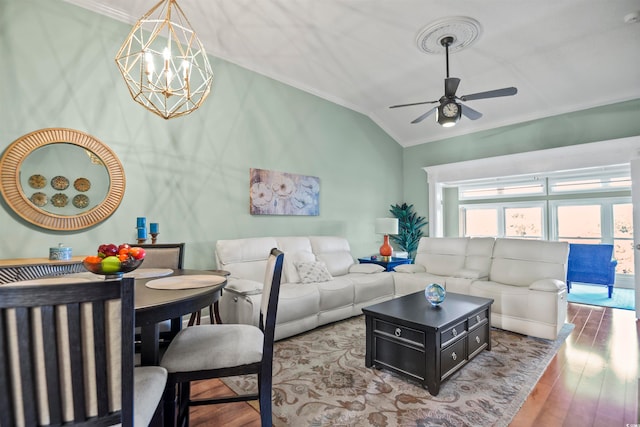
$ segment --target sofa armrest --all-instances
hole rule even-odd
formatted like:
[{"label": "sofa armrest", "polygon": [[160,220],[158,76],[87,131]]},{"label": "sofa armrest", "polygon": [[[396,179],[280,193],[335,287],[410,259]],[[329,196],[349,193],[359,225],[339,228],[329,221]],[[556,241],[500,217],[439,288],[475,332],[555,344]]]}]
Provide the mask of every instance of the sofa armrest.
[{"label": "sofa armrest", "polygon": [[463,269],[458,271],[452,276],[457,278],[474,279],[478,280],[483,279],[487,279],[488,277],[488,273],[477,270],[467,269]]},{"label": "sofa armrest", "polygon": [[229,279],[228,284],[224,287],[224,291],[228,291],[242,295],[253,295],[262,294],[263,284],[259,282],[247,279]]},{"label": "sofa armrest", "polygon": [[557,292],[563,289],[566,289],[566,283],[560,280],[554,279],[541,279],[532,283],[529,287],[530,290],[544,291],[551,292]]},{"label": "sofa armrest", "polygon": [[404,273],[421,273],[426,272],[426,268],[423,266],[419,264],[401,264],[403,265],[399,265],[394,268],[395,272]]}]

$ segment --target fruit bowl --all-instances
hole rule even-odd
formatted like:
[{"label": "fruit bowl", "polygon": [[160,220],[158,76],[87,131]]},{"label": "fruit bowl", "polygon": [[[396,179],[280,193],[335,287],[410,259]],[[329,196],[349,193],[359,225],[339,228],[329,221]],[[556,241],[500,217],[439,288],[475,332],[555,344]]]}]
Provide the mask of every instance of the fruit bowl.
[{"label": "fruit bowl", "polygon": [[84,260],[83,264],[86,269],[94,274],[105,275],[105,278],[109,279],[122,277],[124,273],[127,273],[136,269],[141,265],[144,259],[129,259],[117,265],[104,265],[101,263],[91,263]]}]

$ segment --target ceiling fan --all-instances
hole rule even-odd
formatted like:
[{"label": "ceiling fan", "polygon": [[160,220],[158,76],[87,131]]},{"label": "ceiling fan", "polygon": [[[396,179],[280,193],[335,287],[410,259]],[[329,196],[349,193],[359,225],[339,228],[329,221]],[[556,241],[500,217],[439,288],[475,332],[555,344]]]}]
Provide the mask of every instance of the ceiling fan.
[{"label": "ceiling fan", "polygon": [[455,125],[462,115],[472,120],[478,119],[483,116],[481,113],[457,101],[466,101],[489,98],[515,95],[517,92],[517,88],[511,87],[482,92],[458,97],[455,94],[460,82],[460,78],[449,77],[449,48],[455,39],[450,36],[441,38],[440,43],[445,47],[446,59],[446,67],[445,94],[438,100],[395,105],[388,108],[396,108],[426,104],[440,103],[439,106],[434,107],[411,122],[413,124],[420,122],[437,111],[437,122],[444,127],[450,127]]}]

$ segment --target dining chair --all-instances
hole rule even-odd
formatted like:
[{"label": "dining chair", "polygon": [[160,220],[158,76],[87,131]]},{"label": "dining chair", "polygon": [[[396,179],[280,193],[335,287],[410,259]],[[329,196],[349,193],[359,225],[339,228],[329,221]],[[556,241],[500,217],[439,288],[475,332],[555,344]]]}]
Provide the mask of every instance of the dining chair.
[{"label": "dining chair", "polygon": [[0,286],[0,426],[79,425],[111,425],[120,423],[124,426],[148,425],[162,409],[160,403],[166,382],[167,371],[160,367],[134,368],[133,332],[134,328],[134,278],[89,282],[62,282],[59,278],[55,281],[44,279],[27,284],[11,283]]},{"label": "dining chair", "polygon": [[[160,363],[168,372],[168,379],[163,399],[165,415],[165,426],[189,426],[189,407],[203,405],[254,400],[259,400],[261,422],[263,426],[272,426],[272,413],[271,404],[274,334],[284,255],[280,250],[273,248],[268,256],[258,326],[242,324],[226,324],[198,325],[186,328],[179,332],[168,347]],[[256,394],[192,400],[190,394],[190,381],[225,377],[248,374],[257,375],[258,389]]]},{"label": "dining chair", "polygon": [[[185,243],[142,244],[132,244],[130,245],[143,248],[146,253],[142,268],[166,268],[174,270],[184,268],[184,261]],[[173,338],[182,327],[182,318],[177,318],[159,324],[160,336],[161,344],[166,345]],[[139,336],[140,332],[136,327],[136,341],[140,340]]]}]

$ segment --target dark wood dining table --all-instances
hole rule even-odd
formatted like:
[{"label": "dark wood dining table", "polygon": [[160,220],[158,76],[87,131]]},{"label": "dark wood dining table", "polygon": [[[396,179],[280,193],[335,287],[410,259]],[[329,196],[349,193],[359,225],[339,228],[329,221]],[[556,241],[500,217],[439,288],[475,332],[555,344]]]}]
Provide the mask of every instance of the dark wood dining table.
[{"label": "dark wood dining table", "polygon": [[[159,361],[159,347],[160,337],[159,324],[167,320],[178,319],[182,316],[198,311],[213,304],[219,299],[222,290],[226,284],[226,280],[222,283],[210,286],[192,289],[153,289],[144,285],[149,281],[159,279],[163,277],[152,277],[148,278],[135,278],[135,325],[141,328],[141,342],[140,347],[141,365],[157,365]],[[181,269],[183,270],[174,270],[172,274],[164,277],[169,277],[195,275],[201,275],[224,276],[224,274],[203,270]]]}]

